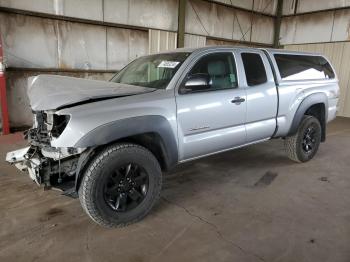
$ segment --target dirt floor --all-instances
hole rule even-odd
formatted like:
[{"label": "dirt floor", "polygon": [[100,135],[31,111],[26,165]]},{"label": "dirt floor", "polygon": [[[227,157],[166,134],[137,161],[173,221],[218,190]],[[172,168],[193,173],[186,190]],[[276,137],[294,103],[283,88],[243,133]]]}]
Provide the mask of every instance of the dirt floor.
[{"label": "dirt floor", "polygon": [[269,262],[276,261],[320,261],[325,262],[350,261],[350,119],[339,118],[329,126],[326,144],[322,144],[318,153],[312,161],[302,164],[297,164],[287,159],[284,153],[282,140],[276,140],[206,158],[180,166],[165,177],[161,200],[150,214],[142,222],[120,229],[108,229],[102,228],[92,222],[83,211],[78,200],[69,198],[56,191],[44,191],[31,182],[28,177],[3,161],[6,152],[26,145],[19,134],[0,137],[0,261],[65,261],[120,261],[124,262],[159,261],[264,261]]}]

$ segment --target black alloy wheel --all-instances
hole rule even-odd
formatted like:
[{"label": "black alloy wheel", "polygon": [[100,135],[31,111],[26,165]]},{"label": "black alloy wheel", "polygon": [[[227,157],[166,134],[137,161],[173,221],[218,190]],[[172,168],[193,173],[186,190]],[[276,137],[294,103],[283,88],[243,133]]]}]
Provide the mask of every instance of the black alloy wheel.
[{"label": "black alloy wheel", "polygon": [[308,154],[312,152],[316,145],[316,129],[315,124],[311,124],[305,131],[302,143],[302,147],[305,153],[309,153]]},{"label": "black alloy wheel", "polygon": [[111,208],[117,212],[125,212],[129,211],[133,209],[141,203],[144,199],[148,191],[148,187],[149,179],[147,172],[140,166],[134,163],[128,163],[130,164],[123,165],[119,167],[111,173],[106,181],[104,192],[104,198],[106,202]]},{"label": "black alloy wheel", "polygon": [[103,226],[110,227],[121,227],[139,221],[147,215],[158,200],[160,196],[162,181],[162,173],[160,165],[156,157],[146,148],[136,144],[128,143],[117,143],[106,146],[99,151],[90,161],[83,175],[79,189],[79,199],[84,210],[93,221]]},{"label": "black alloy wheel", "polygon": [[319,146],[321,142],[322,130],[321,125],[319,121],[315,116],[305,115],[302,120],[299,126],[297,131],[294,135],[286,137],[284,142],[285,150],[289,158],[297,162],[304,162],[308,161],[314,157],[318,150]]}]

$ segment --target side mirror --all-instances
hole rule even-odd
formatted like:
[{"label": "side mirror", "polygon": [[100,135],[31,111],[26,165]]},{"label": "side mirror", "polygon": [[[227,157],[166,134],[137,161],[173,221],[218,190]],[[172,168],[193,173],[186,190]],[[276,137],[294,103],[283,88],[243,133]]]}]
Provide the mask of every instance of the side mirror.
[{"label": "side mirror", "polygon": [[184,86],[185,87],[181,88],[181,93],[187,93],[191,92],[202,91],[208,89],[210,86],[209,81],[210,83],[210,78],[208,74],[198,73],[199,74],[195,74],[188,76],[184,84]]}]

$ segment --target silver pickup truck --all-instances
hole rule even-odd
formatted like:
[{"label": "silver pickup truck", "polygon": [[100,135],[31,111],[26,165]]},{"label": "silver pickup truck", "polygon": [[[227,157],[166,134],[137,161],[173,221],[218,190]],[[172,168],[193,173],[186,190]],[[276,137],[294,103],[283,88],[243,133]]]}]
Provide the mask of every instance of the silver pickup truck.
[{"label": "silver pickup truck", "polygon": [[123,226],[141,219],[147,215],[160,196],[162,181],[162,171],[166,171],[180,163],[275,138],[283,138],[288,157],[297,162],[305,162],[314,157],[321,142],[326,140],[326,123],[335,119],[339,94],[338,81],[334,70],[326,58],[317,54],[288,52],[281,50],[226,47],[207,47],[198,49],[181,49],[138,58],[124,68],[108,82],[59,76],[41,75],[28,79],[28,95],[34,115],[34,125],[25,133],[29,147],[7,153],[6,160],[29,174],[32,179],[46,188],[56,187],[63,189],[65,193],[78,195],[84,210],[96,222],[105,226]]}]

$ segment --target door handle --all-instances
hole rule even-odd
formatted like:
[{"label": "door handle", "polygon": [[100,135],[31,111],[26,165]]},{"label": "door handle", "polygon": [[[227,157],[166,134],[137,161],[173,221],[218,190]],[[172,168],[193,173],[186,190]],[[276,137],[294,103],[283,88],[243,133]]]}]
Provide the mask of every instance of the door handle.
[{"label": "door handle", "polygon": [[231,99],[231,103],[233,103],[237,105],[242,104],[240,103],[245,102],[245,98],[239,97],[235,97],[232,101]]}]

